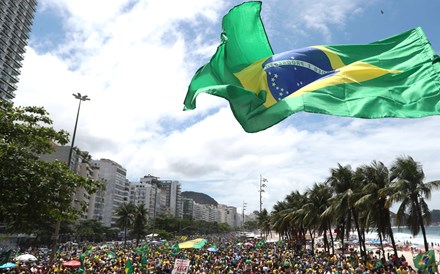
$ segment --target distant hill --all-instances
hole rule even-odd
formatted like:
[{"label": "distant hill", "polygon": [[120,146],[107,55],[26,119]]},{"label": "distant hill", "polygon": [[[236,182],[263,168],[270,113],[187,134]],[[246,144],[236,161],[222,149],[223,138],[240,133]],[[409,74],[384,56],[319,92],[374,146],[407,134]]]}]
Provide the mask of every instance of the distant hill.
[{"label": "distant hill", "polygon": [[434,224],[438,224],[436,225],[440,224],[440,210],[435,209],[430,212],[431,214],[431,223]]},{"label": "distant hill", "polygon": [[190,191],[185,191],[181,193],[182,195],[182,197],[192,199],[197,203],[200,204],[204,204],[217,206],[218,204],[218,202],[207,194]]}]

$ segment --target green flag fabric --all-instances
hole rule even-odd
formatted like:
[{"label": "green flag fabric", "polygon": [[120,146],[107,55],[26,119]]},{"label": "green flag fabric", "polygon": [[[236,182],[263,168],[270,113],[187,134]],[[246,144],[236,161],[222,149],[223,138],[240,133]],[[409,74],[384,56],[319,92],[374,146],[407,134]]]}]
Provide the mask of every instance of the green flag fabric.
[{"label": "green flag fabric", "polygon": [[416,255],[413,259],[414,265],[418,270],[422,270],[424,274],[425,273],[437,273],[437,267],[435,261],[435,254],[434,250],[428,250],[427,252]]},{"label": "green flag fabric", "polygon": [[259,248],[264,248],[266,245],[266,241],[263,239],[261,240],[256,243],[256,247]]},{"label": "green flag fabric", "polygon": [[171,249],[170,254],[170,255],[175,256],[179,254],[180,252],[180,248],[178,243],[176,243],[170,248]]},{"label": "green flag fabric", "polygon": [[144,253],[144,250],[141,254],[141,270],[145,270],[146,268],[146,266],[148,262],[148,258],[147,257],[148,253],[146,250]]},{"label": "green flag fabric", "polygon": [[232,8],[222,21],[222,41],[210,62],[200,68],[195,74],[189,86],[184,103],[184,110],[196,109],[196,98],[201,92],[221,97],[228,100],[233,114],[246,132],[256,132],[269,128],[293,114],[301,111],[315,113],[362,118],[383,118],[387,117],[408,118],[416,118],[440,114],[440,58],[432,48],[422,29],[416,28],[383,40],[363,45],[320,45],[297,49],[277,54],[273,53],[260,17],[261,1],[250,1]]},{"label": "green flag fabric", "polygon": [[197,239],[190,240],[185,242],[179,243],[179,247],[180,249],[191,248],[199,249],[203,248],[206,243],[208,242],[207,239],[201,238],[195,238]]},{"label": "green flag fabric", "polygon": [[133,272],[133,267],[131,261],[128,259],[126,262],[125,267],[125,271],[124,269],[125,274],[132,274]]},{"label": "green flag fabric", "polygon": [[81,266],[85,265],[84,264],[84,261],[86,257],[86,253],[84,252],[82,253],[81,254],[79,258],[80,262],[81,262]]}]

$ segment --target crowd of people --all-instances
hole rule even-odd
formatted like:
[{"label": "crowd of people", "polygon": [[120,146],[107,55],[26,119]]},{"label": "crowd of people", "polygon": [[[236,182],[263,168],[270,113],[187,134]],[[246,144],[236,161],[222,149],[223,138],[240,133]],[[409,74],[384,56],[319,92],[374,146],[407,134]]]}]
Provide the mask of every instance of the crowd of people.
[{"label": "crowd of people", "polygon": [[[56,255],[55,259],[51,261],[49,252],[42,252],[37,249],[26,250],[30,253],[35,255],[37,260],[33,262],[18,263],[16,267],[1,270],[8,273],[101,273],[105,274],[134,273],[172,273],[176,259],[189,260],[189,266],[186,273],[264,273],[326,273],[335,273],[340,274],[357,273],[419,273],[406,263],[404,257],[397,260],[390,258],[382,259],[373,253],[369,253],[369,258],[365,263],[355,251],[348,254],[329,254],[320,249],[313,252],[306,248],[299,249],[288,241],[267,242],[263,240],[253,239],[239,239],[227,236],[220,237],[207,237],[207,243],[201,248],[174,248],[177,241],[150,241],[122,243],[85,244],[81,246],[61,249]],[[81,265],[71,266],[66,266],[66,261],[77,260]]]}]

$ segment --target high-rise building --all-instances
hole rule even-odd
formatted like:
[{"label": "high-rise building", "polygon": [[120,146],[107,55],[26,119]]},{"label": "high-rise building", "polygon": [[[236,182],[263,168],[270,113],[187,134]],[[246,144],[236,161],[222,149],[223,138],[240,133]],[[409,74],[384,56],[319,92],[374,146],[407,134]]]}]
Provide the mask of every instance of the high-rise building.
[{"label": "high-rise building", "polygon": [[193,199],[182,197],[182,216],[185,218],[193,218],[194,214],[194,205],[195,203]]},{"label": "high-rise building", "polygon": [[18,79],[22,65],[23,57],[31,29],[37,4],[37,0],[0,0],[0,98],[9,101],[15,98],[15,92],[17,88]]},{"label": "high-rise building", "polygon": [[161,207],[160,209],[161,201],[160,203],[161,191],[159,184],[158,177],[148,174],[141,178],[139,184],[135,184],[134,188],[135,188],[137,192],[137,197],[133,200],[129,200],[136,204],[143,203],[148,211],[148,219],[153,220],[159,213],[160,215]]},{"label": "high-rise building", "polygon": [[161,209],[160,214],[168,214],[175,217],[182,217],[181,185],[179,181],[165,180],[159,180],[159,184],[161,191],[161,206],[160,204]]},{"label": "high-rise building", "polygon": [[[83,187],[76,189],[76,190],[72,197],[72,206],[81,211],[83,211],[79,219],[95,219],[100,220],[99,215],[98,217],[93,215],[94,208],[99,208],[99,196],[102,191],[90,195]],[[98,180],[98,169],[90,164],[91,156],[88,152],[73,148],[71,160],[69,166],[72,171],[82,177]],[[52,153],[39,155],[40,159],[47,162],[60,161],[67,163],[71,146],[54,146],[55,149]],[[86,208],[82,208],[84,204]]]},{"label": "high-rise building", "polygon": [[172,180],[159,180],[159,178],[149,174],[141,178],[140,179],[139,183],[132,183],[130,186],[130,202],[132,202],[136,205],[143,204],[147,210],[149,217],[151,220],[158,215],[170,215],[176,217],[182,217],[181,185],[180,182]]},{"label": "high-rise building", "polygon": [[[92,166],[99,168],[99,179],[105,181],[105,189],[104,202],[101,215],[103,224],[108,227],[114,226],[118,217],[116,215],[116,211],[118,207],[125,203],[128,203],[130,188],[130,184],[126,177],[126,169],[119,164],[111,160],[107,159],[101,159],[99,160],[92,160]],[[96,211],[93,215],[98,215]]]}]

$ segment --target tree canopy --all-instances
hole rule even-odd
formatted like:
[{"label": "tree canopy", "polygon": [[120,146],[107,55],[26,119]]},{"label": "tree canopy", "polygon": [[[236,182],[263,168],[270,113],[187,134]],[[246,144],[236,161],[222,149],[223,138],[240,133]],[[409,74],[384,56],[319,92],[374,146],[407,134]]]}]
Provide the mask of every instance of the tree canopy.
[{"label": "tree canopy", "polygon": [[83,187],[90,193],[94,193],[100,187],[98,182],[77,175],[69,169],[66,163],[58,161],[46,162],[39,159],[39,155],[52,153],[56,145],[64,145],[69,141],[67,132],[63,130],[58,131],[51,127],[52,123],[48,113],[44,108],[32,106],[24,107],[15,107],[12,103],[0,100],[0,222],[5,225],[8,232],[32,233],[39,224],[43,224],[50,220],[73,220],[81,213],[72,206],[72,195],[79,187]]}]

